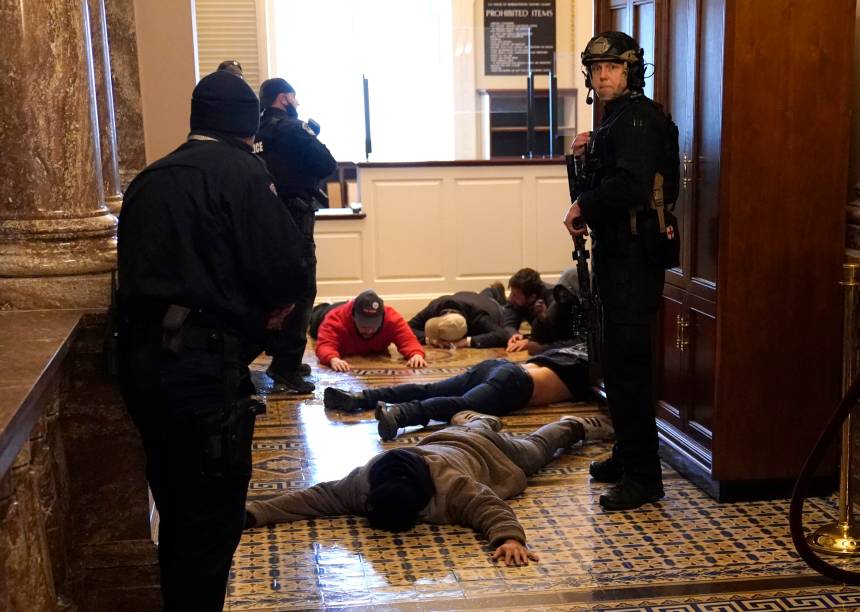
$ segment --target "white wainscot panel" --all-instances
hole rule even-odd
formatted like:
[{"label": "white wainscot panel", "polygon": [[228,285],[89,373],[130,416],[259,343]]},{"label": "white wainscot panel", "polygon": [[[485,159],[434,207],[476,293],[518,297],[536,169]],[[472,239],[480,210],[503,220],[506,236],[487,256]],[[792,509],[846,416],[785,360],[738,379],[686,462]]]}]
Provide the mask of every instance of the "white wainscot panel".
[{"label": "white wainscot panel", "polygon": [[334,233],[317,233],[315,237],[317,260],[317,282],[356,281],[362,281],[362,235],[357,232],[350,232]]},{"label": "white wainscot panel", "polygon": [[457,237],[457,252],[456,270],[457,278],[480,277],[499,277],[507,278],[515,271],[527,264],[523,264],[523,180],[517,178],[513,179],[457,180],[453,205],[450,209],[456,217]]},{"label": "white wainscot panel", "polygon": [[536,269],[543,274],[557,274],[574,264],[571,255],[573,248],[573,242],[569,234],[562,224],[562,220],[570,204],[570,198],[567,180],[558,178],[538,178],[536,203],[537,225],[536,231],[537,253]]},{"label": "white wainscot panel", "polygon": [[374,219],[376,232],[375,239],[377,280],[439,278],[443,276],[442,245],[442,180],[415,181],[378,181],[373,183],[374,195],[373,210],[368,212]]}]

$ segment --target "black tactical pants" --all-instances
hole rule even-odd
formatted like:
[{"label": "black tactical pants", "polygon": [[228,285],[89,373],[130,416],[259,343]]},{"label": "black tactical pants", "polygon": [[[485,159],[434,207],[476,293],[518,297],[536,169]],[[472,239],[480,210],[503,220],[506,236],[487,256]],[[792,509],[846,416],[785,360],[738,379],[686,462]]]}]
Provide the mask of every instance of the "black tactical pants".
[{"label": "black tactical pants", "polygon": [[157,326],[123,330],[120,357],[121,388],[128,409],[141,434],[147,458],[147,477],[160,517],[158,551],[165,611],[222,611],[231,560],[240,538],[244,521],[244,508],[251,469],[251,440],[255,417],[249,412],[236,412],[236,402],[249,383],[246,364],[231,347],[226,349],[215,331],[211,348],[186,348],[175,354],[161,350],[161,331]]},{"label": "black tactical pants", "polygon": [[595,249],[595,276],[603,309],[601,358],[608,405],[616,436],[613,457],[619,461],[626,476],[648,487],[661,485],[661,470],[658,452],[658,437],[655,419],[652,374],[652,332],[656,313],[659,307],[663,281],[663,271],[644,256],[638,243],[634,240],[625,254],[606,256]]},{"label": "black tactical pants", "polygon": [[272,357],[271,370],[278,374],[286,376],[296,371],[301,364],[306,347],[308,330],[316,294],[316,259],[314,237],[315,209],[311,204],[309,209],[297,209],[292,204],[295,200],[288,200],[288,205],[296,223],[308,241],[309,249],[306,255],[306,260],[311,269],[311,276],[314,280],[314,284],[306,298],[296,302],[294,310],[285,320],[280,330],[269,334],[266,353]]},{"label": "black tactical pants", "polygon": [[296,303],[294,309],[284,321],[281,329],[271,334],[270,343],[266,351],[272,358],[271,369],[278,374],[285,375],[295,372],[302,362],[307,343],[307,336],[315,295]]}]

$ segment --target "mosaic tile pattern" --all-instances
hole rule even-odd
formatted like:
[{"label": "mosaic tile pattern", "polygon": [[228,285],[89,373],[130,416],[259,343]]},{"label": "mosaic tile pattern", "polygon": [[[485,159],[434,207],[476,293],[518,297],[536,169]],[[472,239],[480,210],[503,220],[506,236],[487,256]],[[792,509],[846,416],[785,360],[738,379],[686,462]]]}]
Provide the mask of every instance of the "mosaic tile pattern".
[{"label": "mosaic tile pattern", "polygon": [[[422,524],[409,533],[395,535],[370,529],[362,517],[333,517],[246,531],[235,556],[226,609],[232,610],[375,609],[694,610],[816,610],[860,607],[860,589],[833,587],[813,573],[794,553],[788,530],[788,500],[719,505],[664,465],[666,499],[631,512],[603,513],[596,499],[607,486],[589,481],[588,462],[607,453],[608,443],[574,446],[530,479],[527,491],[509,502],[524,526],[532,548],[540,555],[540,562],[517,568],[499,567],[490,560],[491,550],[479,534],[461,527]],[[269,393],[267,415],[258,419],[254,447],[254,469],[249,498],[261,498],[341,477],[383,449],[413,444],[438,427],[412,428],[390,444],[379,441],[372,413],[344,415],[324,411],[321,392],[328,384],[355,389],[381,385],[436,380],[456,374],[478,361],[503,355],[499,350],[460,349],[455,351],[430,349],[427,369],[410,371],[398,355],[350,359],[354,371],[343,375],[314,365],[315,394],[302,396]],[[595,413],[596,405],[565,403],[532,409],[503,418],[506,430],[522,435],[567,413]],[[836,516],[832,498],[807,501],[808,524],[820,524]],[[255,381],[264,394],[271,391],[271,383],[264,373],[269,361],[263,357],[253,365]]]}]

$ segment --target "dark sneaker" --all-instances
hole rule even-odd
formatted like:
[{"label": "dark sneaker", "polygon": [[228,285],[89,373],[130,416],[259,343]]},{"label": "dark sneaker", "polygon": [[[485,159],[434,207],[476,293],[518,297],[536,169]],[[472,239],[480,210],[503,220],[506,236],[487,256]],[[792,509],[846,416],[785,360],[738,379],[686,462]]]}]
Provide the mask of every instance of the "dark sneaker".
[{"label": "dark sneaker", "polygon": [[399,404],[387,404],[380,402],[376,406],[375,416],[378,421],[378,434],[383,441],[389,441],[393,440],[397,437],[400,426],[401,428],[402,416]]},{"label": "dark sneaker", "polygon": [[360,393],[354,393],[342,390],[332,387],[327,387],[324,391],[324,405],[326,409],[338,410],[349,413],[355,413],[364,411],[369,409],[365,404],[364,396]]},{"label": "dark sneaker", "polygon": [[617,484],[612,487],[604,494],[599,497],[599,503],[603,509],[611,511],[629,510],[637,508],[645,504],[658,501],[664,497],[664,491],[661,484],[653,485],[647,485],[623,477]]},{"label": "dark sneaker", "polygon": [[495,280],[490,286],[494,299],[501,305],[505,305],[506,303],[505,286],[500,282]]},{"label": "dark sneaker", "polygon": [[621,479],[623,472],[620,462],[611,457],[606,459],[591,462],[589,469],[589,473],[593,480],[600,482],[615,483]]},{"label": "dark sneaker", "polygon": [[312,394],[315,388],[313,383],[304,379],[298,371],[282,374],[274,372],[269,368],[265,373],[276,383],[272,391],[279,392],[290,392],[298,394]]}]

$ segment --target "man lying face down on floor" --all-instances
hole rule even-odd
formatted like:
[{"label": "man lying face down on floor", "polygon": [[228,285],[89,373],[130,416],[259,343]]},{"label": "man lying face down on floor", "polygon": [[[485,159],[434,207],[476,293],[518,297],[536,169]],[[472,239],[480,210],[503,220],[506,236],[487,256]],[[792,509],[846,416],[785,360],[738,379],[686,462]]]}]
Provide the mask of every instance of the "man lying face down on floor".
[{"label": "man lying face down on floor", "polygon": [[424,384],[408,384],[368,389],[358,392],[349,392],[331,387],[324,389],[325,408],[352,412],[375,409],[380,438],[387,441],[396,438],[399,428],[416,425],[426,426],[430,420],[449,422],[454,414],[467,410],[501,416],[530,405],[540,405],[569,400],[585,400],[589,395],[588,362],[585,344],[577,339],[577,344],[544,352],[523,363],[517,363],[502,359],[487,360],[475,365],[464,373],[445,380]]},{"label": "man lying face down on floor", "polygon": [[493,560],[503,560],[506,565],[525,565],[539,557],[526,548],[526,536],[512,509],[503,501],[521,493],[527,487],[527,477],[551,461],[557,452],[583,440],[605,439],[613,434],[607,418],[567,416],[524,437],[517,438],[498,432],[502,425],[497,417],[466,411],[453,416],[455,425],[431,434],[412,447],[384,451],[340,480],[321,483],[307,489],[290,492],[265,501],[247,503],[246,527],[257,526],[324,516],[351,515],[366,516],[373,528],[399,532],[411,529],[417,521],[439,524],[459,524],[479,530],[494,548]]}]

